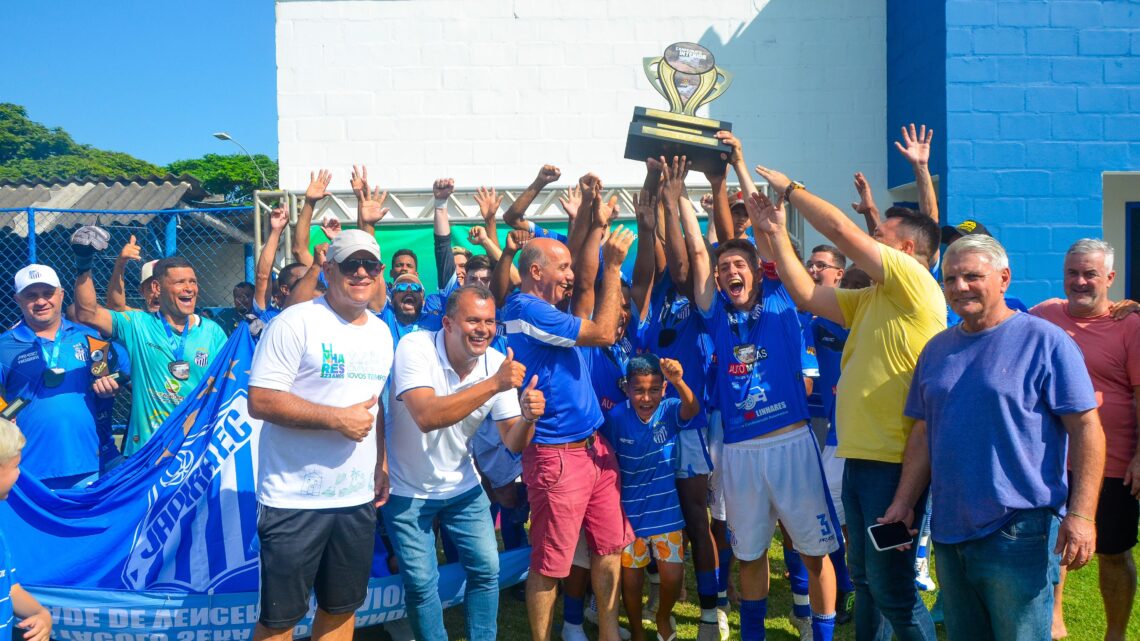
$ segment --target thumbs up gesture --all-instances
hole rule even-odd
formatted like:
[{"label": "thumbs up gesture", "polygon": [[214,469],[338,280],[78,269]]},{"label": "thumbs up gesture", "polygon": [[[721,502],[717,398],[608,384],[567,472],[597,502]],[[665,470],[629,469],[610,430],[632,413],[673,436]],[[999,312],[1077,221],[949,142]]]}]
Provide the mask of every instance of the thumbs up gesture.
[{"label": "thumbs up gesture", "polygon": [[368,435],[375,423],[376,419],[370,411],[377,403],[377,396],[372,396],[368,400],[337,410],[334,419],[334,429],[354,441],[361,442]]},{"label": "thumbs up gesture", "polygon": [[544,414],[545,404],[545,398],[543,392],[537,389],[538,379],[538,375],[533,375],[520,397],[520,406],[523,419],[529,422],[535,422]]},{"label": "thumbs up gesture", "polygon": [[130,260],[141,260],[141,249],[136,240],[136,236],[132,234],[128,242],[122,248],[119,255],[119,260],[124,262]]},{"label": "thumbs up gesture", "polygon": [[512,348],[508,347],[506,357],[495,376],[497,391],[501,392],[511,389],[515,389],[522,386],[525,377],[526,367],[521,363],[514,361]]}]

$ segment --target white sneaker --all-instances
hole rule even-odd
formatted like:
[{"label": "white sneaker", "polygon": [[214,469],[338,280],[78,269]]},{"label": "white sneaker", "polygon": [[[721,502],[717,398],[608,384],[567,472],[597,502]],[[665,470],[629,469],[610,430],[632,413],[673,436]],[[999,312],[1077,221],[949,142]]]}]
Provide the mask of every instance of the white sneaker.
[{"label": "white sneaker", "polygon": [[717,607],[717,623],[720,637],[720,641],[729,641],[730,635],[730,631],[728,619],[728,609],[727,607],[723,609]]},{"label": "white sneaker", "polygon": [[393,641],[415,641],[415,636],[413,631],[407,618],[401,618],[384,624],[383,629],[387,631]]},{"label": "white sneaker", "polygon": [[799,635],[801,641],[813,641],[813,635],[810,617],[799,617],[791,616],[789,618],[792,624],[796,629]]},{"label": "white sneaker", "polygon": [[589,641],[589,640],[584,631],[582,625],[576,625],[564,623],[562,627],[561,634],[562,641]]}]

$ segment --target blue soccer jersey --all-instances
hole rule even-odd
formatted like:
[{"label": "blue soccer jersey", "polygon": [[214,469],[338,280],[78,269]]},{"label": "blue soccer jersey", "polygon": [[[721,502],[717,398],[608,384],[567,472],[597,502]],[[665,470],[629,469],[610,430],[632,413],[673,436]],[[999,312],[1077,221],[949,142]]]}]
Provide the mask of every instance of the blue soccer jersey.
[{"label": "blue soccer jersey", "polygon": [[630,340],[626,335],[610,347],[587,347],[575,348],[580,350],[589,370],[590,379],[601,409],[605,414],[626,401],[627,397],[623,388],[625,374],[632,348]]},{"label": "blue soccer jersey", "polygon": [[377,315],[388,327],[392,335],[393,345],[397,345],[402,337],[414,331],[437,331],[442,329],[442,316],[422,310],[419,318],[407,324],[400,322],[393,311],[390,304],[386,304],[382,311]]},{"label": "blue soccer jersey", "polygon": [[693,427],[680,419],[681,400],[674,398],[663,399],[649,421],[642,421],[628,401],[617,406],[607,415],[601,431],[614,450],[621,474],[621,501],[623,509],[635,534],[640,538],[677,531],[685,528],[677,493],[670,449],[678,430]]},{"label": "blue soccer jersey", "polygon": [[[652,353],[660,357],[679,361],[683,369],[683,379],[696,396],[704,402],[702,407],[707,408],[712,389],[708,384],[709,362],[713,348],[711,339],[705,328],[704,322],[691,301],[680,293],[666,272],[661,285],[655,285],[646,317],[639,325],[634,340],[634,350],[639,353]],[[677,392],[671,384],[666,390],[666,397],[677,398]],[[694,421],[699,421],[696,427],[703,426],[705,419],[703,410]]]},{"label": "blue soccer jersey", "polygon": [[2,532],[0,532],[0,639],[13,639],[15,630],[14,610],[10,595],[12,586],[18,583],[15,574],[15,569],[12,563],[10,552]]},{"label": "blue soccer jersey", "polygon": [[819,376],[814,387],[820,398],[822,406],[822,416],[827,418],[829,424],[825,445],[837,446],[835,419],[835,391],[840,375],[840,365],[849,330],[826,318],[814,317],[811,322],[811,328],[816,348],[816,355],[819,367]]},{"label": "blue soccer jersey", "polygon": [[748,312],[736,310],[722,296],[715,296],[711,308],[703,314],[714,344],[717,405],[722,412],[725,444],[745,441],[807,419],[809,415],[803,378],[805,369],[802,357],[806,350],[797,311],[780,281],[762,278],[762,299]]},{"label": "blue soccer jersey", "polygon": [[538,388],[545,395],[546,405],[544,414],[536,424],[534,443],[555,444],[582,440],[594,433],[603,420],[597,397],[591,384],[589,370],[580,350],[574,348],[581,326],[581,320],[558,309],[548,302],[529,294],[517,293],[509,297],[501,315],[507,331],[508,342],[516,360],[526,366],[528,381],[531,375],[538,375]]}]

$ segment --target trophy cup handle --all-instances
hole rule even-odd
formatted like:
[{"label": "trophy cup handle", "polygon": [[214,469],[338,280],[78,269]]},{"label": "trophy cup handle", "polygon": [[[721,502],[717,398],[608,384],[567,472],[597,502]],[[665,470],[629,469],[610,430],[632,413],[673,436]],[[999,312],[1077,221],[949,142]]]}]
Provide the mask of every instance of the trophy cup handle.
[{"label": "trophy cup handle", "polygon": [[713,91],[703,98],[698,106],[706,104],[716,99],[731,85],[733,78],[733,74],[717,66],[715,69],[718,75],[722,80],[714,85]]},{"label": "trophy cup handle", "polygon": [[661,55],[656,57],[647,57],[643,58],[643,64],[645,73],[653,88],[663,97],[669,100],[669,96],[664,89],[660,78],[659,65],[664,59]]}]

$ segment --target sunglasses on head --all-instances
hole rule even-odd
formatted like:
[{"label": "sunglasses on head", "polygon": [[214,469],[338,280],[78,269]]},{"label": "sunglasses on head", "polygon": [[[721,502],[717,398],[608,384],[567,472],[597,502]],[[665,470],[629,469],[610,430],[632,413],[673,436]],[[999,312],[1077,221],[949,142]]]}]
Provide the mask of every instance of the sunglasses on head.
[{"label": "sunglasses on head", "polygon": [[382,264],[379,260],[371,259],[352,259],[350,258],[337,263],[338,267],[342,274],[349,276],[355,275],[362,267],[370,277],[377,277],[382,271]]},{"label": "sunglasses on head", "polygon": [[411,292],[414,293],[421,293],[425,290],[421,284],[404,282],[405,283],[399,283],[393,286],[393,293]]}]

